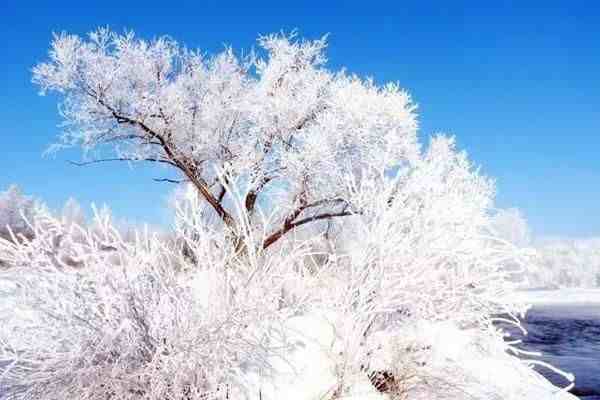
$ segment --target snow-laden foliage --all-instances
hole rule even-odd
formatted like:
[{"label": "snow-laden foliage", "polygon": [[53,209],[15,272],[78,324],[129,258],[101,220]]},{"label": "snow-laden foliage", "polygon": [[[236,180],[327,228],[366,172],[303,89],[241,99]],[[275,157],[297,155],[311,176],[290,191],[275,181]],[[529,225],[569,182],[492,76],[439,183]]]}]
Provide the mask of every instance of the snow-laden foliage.
[{"label": "snow-laden foliage", "polygon": [[380,170],[403,167],[418,158],[417,127],[415,107],[406,93],[393,83],[382,86],[342,71],[330,71],[325,66],[325,38],[312,41],[297,40],[294,36],[270,35],[259,38],[260,51],[240,58],[229,48],[212,57],[181,46],[170,38],[162,37],[150,42],[138,39],[132,33],[118,35],[101,28],[86,39],[61,33],[53,40],[49,61],[34,68],[34,81],[45,91],[56,91],[64,96],[61,112],[65,121],[65,129],[59,145],[81,145],[86,150],[114,144],[118,159],[158,162],[175,168],[193,185],[220,219],[238,236],[243,221],[235,221],[235,211],[228,207],[229,194],[215,175],[217,170],[223,170],[234,179],[245,182],[244,205],[251,217],[258,202],[277,202],[282,215],[270,221],[269,232],[262,245],[267,247],[302,223],[347,215],[355,208],[345,180],[347,173],[365,179],[378,179]]},{"label": "snow-laden foliage", "polygon": [[[438,135],[424,151],[417,143],[415,110],[407,94],[394,84],[381,86],[345,73],[326,70],[325,40],[303,41],[278,34],[259,38],[260,51],[242,59],[229,50],[210,58],[182,47],[167,37],[149,42],[99,29],[87,41],[64,33],[54,39],[49,61],[35,68],[34,78],[44,90],[55,90],[65,95],[62,110],[67,125],[61,144],[80,144],[87,149],[117,142],[118,158],[162,162],[179,170],[191,189],[178,196],[174,235],[169,240],[145,230],[126,241],[103,212],[87,227],[80,227],[73,218],[36,217],[33,222],[34,237],[0,242],[0,256],[9,267],[0,272],[0,289],[7,300],[0,316],[0,385],[10,399],[83,400],[244,398],[271,399],[403,398],[407,391],[428,398],[455,398],[458,392],[489,400],[489,391],[463,390],[468,374],[461,364],[438,364],[428,359],[430,342],[392,348],[391,364],[384,361],[386,340],[405,337],[414,326],[448,326],[473,338],[477,359],[516,349],[492,323],[499,318],[517,325],[526,307],[512,300],[513,278],[528,260],[517,246],[495,235],[492,220],[494,185],[471,165],[465,153],[456,150],[454,139]],[[537,378],[532,372],[519,380],[524,389]]]}]

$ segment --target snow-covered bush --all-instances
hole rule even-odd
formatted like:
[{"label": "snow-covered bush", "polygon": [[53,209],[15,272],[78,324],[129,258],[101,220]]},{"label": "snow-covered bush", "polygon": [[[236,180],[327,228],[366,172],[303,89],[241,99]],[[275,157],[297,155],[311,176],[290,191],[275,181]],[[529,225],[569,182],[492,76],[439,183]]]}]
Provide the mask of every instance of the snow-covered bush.
[{"label": "snow-covered bush", "polygon": [[[35,239],[18,242],[2,241],[0,250],[11,267],[0,275],[1,288],[12,302],[3,311],[0,338],[5,366],[1,382],[10,398],[43,399],[83,398],[94,399],[197,399],[224,394],[274,398],[287,390],[301,394],[310,392],[340,396],[355,393],[366,382],[372,393],[378,384],[368,384],[379,374],[392,371],[400,388],[441,394],[454,393],[464,378],[459,373],[435,380],[436,369],[382,364],[378,338],[403,336],[405,329],[420,321],[451,323],[502,343],[501,336],[490,324],[495,313],[517,314],[522,308],[510,302],[510,284],[501,268],[503,260],[519,258],[513,249],[486,239],[480,232],[487,220],[485,211],[492,193],[490,182],[473,172],[463,153],[455,153],[452,140],[438,137],[416,167],[375,188],[372,181],[347,180],[348,188],[360,202],[362,212],[344,221],[323,263],[307,269],[304,259],[314,251],[313,238],[288,237],[269,249],[249,245],[261,242],[249,228],[242,252],[226,231],[205,220],[199,196],[178,203],[175,230],[176,241],[165,241],[157,234],[141,231],[133,242],[124,240],[105,213],[99,213],[88,229],[48,215],[34,219]],[[312,346],[305,336],[317,335],[317,364],[329,365],[334,374],[320,386],[313,382],[293,381],[310,386],[307,390],[280,386],[289,380],[279,378],[287,362],[306,358],[292,355]],[[332,339],[313,331],[320,325],[305,325],[312,318],[321,318],[332,330]],[[238,197],[239,220],[245,220],[242,198]],[[401,378],[400,371],[418,374]],[[411,357],[422,357],[417,350]]]},{"label": "snow-covered bush", "polygon": [[[285,343],[280,326],[283,319],[296,311],[293,307],[282,308],[280,298],[286,276],[280,273],[282,266],[293,264],[298,252],[273,252],[263,261],[255,253],[238,257],[232,244],[225,235],[194,224],[194,216],[186,216],[187,231],[180,232],[193,256],[193,263],[176,248],[168,246],[157,234],[141,231],[134,242],[125,241],[107,219],[98,217],[92,230],[65,223],[48,215],[36,219],[34,240],[17,243],[2,240],[0,247],[5,259],[12,266],[0,275],[4,296],[14,303],[2,315],[0,358],[5,364],[0,383],[9,398],[54,399],[76,398],[99,399],[195,399],[227,392],[248,394],[244,375],[256,370],[268,375],[267,358],[283,354]],[[64,259],[78,260],[77,267]]]},{"label": "snow-covered bush", "polygon": [[[343,396],[377,396],[378,377],[392,375],[397,398],[407,393],[427,393],[442,399],[465,390],[473,392],[474,379],[464,369],[414,361],[429,358],[429,346],[416,343],[408,354],[401,346],[392,347],[392,364],[386,363],[385,344],[406,336],[417,323],[444,324],[470,332],[476,340],[509,350],[492,323],[498,313],[516,317],[524,308],[510,299],[512,286],[503,265],[520,261],[521,254],[503,240],[494,240],[485,234],[489,221],[487,214],[493,192],[491,183],[473,171],[464,154],[455,152],[453,141],[439,136],[416,165],[392,178],[381,171],[382,179],[361,181],[348,175],[346,184],[362,211],[342,221],[326,240],[327,224],[321,233],[303,238],[300,230],[267,249],[254,245],[263,241],[256,230],[244,229],[245,247],[232,241],[228,231],[205,218],[202,198],[192,195],[178,203],[174,239],[166,242],[160,235],[140,231],[134,241],[124,240],[105,213],[99,213],[87,229],[49,215],[34,218],[34,239],[0,243],[0,253],[10,266],[0,276],[5,303],[0,334],[3,369],[1,383],[10,399],[110,398],[129,399],[199,399],[227,394],[269,399],[285,394],[291,399],[336,398]],[[306,256],[315,256],[315,243],[329,242],[318,263],[306,266]],[[248,221],[241,196],[237,196],[237,220]]]},{"label": "snow-covered bush", "polygon": [[349,182],[363,213],[344,220],[334,247],[333,257],[319,275],[334,291],[326,289],[321,293],[321,302],[338,311],[335,325],[344,354],[345,376],[358,376],[373,361],[370,356],[375,350],[370,336],[387,335],[402,335],[404,328],[417,321],[449,322],[461,328],[476,330],[481,336],[501,338],[493,326],[494,316],[504,315],[516,321],[525,308],[510,298],[513,285],[510,279],[516,270],[507,269],[506,265],[523,265],[528,257],[511,244],[488,237],[489,211],[493,196],[493,184],[473,170],[464,153],[456,153],[452,139],[437,137],[414,168],[400,173],[388,183],[387,179]]}]

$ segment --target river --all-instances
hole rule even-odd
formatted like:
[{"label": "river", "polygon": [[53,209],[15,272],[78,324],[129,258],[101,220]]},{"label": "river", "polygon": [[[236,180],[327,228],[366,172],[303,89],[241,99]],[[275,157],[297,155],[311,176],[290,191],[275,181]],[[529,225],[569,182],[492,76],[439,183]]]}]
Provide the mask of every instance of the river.
[{"label": "river", "polygon": [[[528,313],[524,325],[528,332],[526,336],[518,335],[524,342],[524,349],[543,352],[541,359],[576,375],[575,386],[572,393],[584,400],[600,400],[600,305],[536,305]],[[565,386],[567,382],[563,377],[550,371],[537,369],[556,385]]]}]

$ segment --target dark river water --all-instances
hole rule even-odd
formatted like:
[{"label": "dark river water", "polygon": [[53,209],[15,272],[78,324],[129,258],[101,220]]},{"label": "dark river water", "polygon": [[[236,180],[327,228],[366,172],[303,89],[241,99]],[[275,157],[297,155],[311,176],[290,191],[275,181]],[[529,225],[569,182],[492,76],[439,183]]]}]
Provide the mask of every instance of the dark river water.
[{"label": "dark river water", "polygon": [[[565,371],[575,374],[575,386],[572,393],[584,400],[600,400],[600,305],[571,306],[535,306],[529,311],[524,325],[528,332],[527,336],[518,335],[524,342],[523,349],[542,352],[541,360],[549,362]],[[554,383],[562,387],[566,386],[567,382],[563,377],[550,371],[540,368],[537,370]]]}]

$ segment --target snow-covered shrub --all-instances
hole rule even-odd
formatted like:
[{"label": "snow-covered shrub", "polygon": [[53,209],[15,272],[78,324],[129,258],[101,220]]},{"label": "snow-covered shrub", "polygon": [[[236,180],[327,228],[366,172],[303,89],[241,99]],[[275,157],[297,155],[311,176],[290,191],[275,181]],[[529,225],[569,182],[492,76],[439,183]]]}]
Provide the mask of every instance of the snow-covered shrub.
[{"label": "snow-covered shrub", "polygon": [[344,354],[341,361],[347,370],[343,376],[357,376],[371,361],[370,337],[382,333],[402,335],[404,327],[418,321],[449,322],[462,328],[476,330],[480,336],[495,337],[500,343],[502,333],[494,329],[493,322],[496,316],[508,317],[518,323],[518,318],[526,309],[511,298],[514,285],[510,279],[515,272],[505,265],[523,265],[528,259],[513,244],[488,236],[493,190],[491,182],[473,170],[464,153],[455,152],[453,139],[437,137],[414,168],[399,172],[395,178],[360,181],[349,179],[356,202],[360,204],[361,214],[339,222],[343,225],[330,261],[322,270],[319,277],[337,290],[332,291],[325,287],[321,294],[321,302],[336,311],[335,325]]},{"label": "snow-covered shrub", "polygon": [[[238,258],[232,243],[223,235],[204,226],[194,226],[194,216],[186,216],[187,230],[180,232],[194,256],[192,262],[177,249],[166,245],[156,234],[141,231],[134,242],[125,241],[107,219],[97,218],[94,229],[81,228],[73,224],[67,225],[49,216],[36,218],[34,240],[17,243],[0,241],[1,252],[11,267],[0,274],[4,296],[14,302],[12,312],[2,315],[0,358],[4,364],[0,384],[9,398],[44,399],[197,399],[226,393],[249,395],[244,376],[252,371],[269,372],[268,358],[281,355],[287,346],[280,327],[283,319],[296,311],[293,307],[281,308],[280,303],[281,286],[287,280],[281,266],[293,265],[301,249],[285,253],[273,252],[267,257],[248,253]],[[78,268],[65,261],[65,257],[79,261]]]},{"label": "snow-covered shrub", "polygon": [[[1,332],[3,359],[10,363],[1,380],[13,398],[41,398],[194,399],[225,392],[268,397],[268,384],[278,381],[282,364],[276,360],[291,360],[299,340],[297,323],[290,332],[290,317],[324,318],[333,330],[333,340],[320,346],[318,363],[331,366],[340,380],[332,380],[320,393],[344,395],[369,386],[371,391],[378,386],[368,381],[378,374],[395,373],[395,390],[423,390],[422,377],[435,375],[437,371],[397,364],[378,369],[377,337],[400,337],[406,328],[419,321],[448,322],[502,343],[501,335],[491,325],[495,314],[517,315],[523,307],[512,302],[504,262],[519,260],[520,254],[515,248],[485,236],[493,190],[491,183],[473,170],[464,153],[455,152],[453,140],[438,136],[413,168],[400,169],[394,177],[380,169],[379,178],[361,179],[362,175],[346,175],[345,184],[361,211],[315,233],[316,225],[309,225],[306,238],[301,228],[267,249],[259,245],[268,233],[247,227],[244,247],[232,240],[229,231],[205,217],[202,198],[191,195],[176,205],[175,241],[164,241],[157,233],[139,232],[134,241],[124,240],[106,213],[98,213],[88,229],[48,216],[35,218],[35,238],[17,243],[3,241],[1,250],[10,266],[0,277],[3,287],[12,297],[17,311],[4,316]],[[456,376],[440,385],[427,386],[431,392],[452,393],[461,377]],[[316,256],[315,243],[329,243],[318,262],[307,267],[306,256]],[[238,221],[249,221],[241,195],[237,198]],[[275,386],[270,393],[274,396],[287,389]],[[328,230],[336,232],[329,240],[323,237]],[[222,179],[236,185],[232,177]],[[422,357],[417,350],[411,357]]]}]

